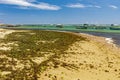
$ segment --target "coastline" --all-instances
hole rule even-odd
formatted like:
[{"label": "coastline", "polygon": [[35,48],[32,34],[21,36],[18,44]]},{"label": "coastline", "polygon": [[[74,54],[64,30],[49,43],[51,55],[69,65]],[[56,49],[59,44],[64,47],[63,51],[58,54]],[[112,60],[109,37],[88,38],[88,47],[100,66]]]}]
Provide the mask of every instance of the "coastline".
[{"label": "coastline", "polygon": [[[106,37],[106,36],[98,36],[98,35],[93,35],[94,34],[84,33],[84,29],[83,32],[82,31],[81,32],[74,32],[74,31],[64,31],[64,30],[47,30],[47,29],[38,29],[38,30],[45,30],[45,31],[65,32],[65,33],[69,33],[70,32],[70,33],[80,33],[80,34],[84,34],[84,36],[86,36],[87,38],[88,36],[91,36],[91,37],[94,36],[94,37],[99,37],[100,38],[100,37],[103,37],[105,39],[105,41],[107,41],[108,44],[111,44],[111,45],[119,48],[120,47],[120,42],[119,42],[119,45],[116,43],[116,40],[113,39],[112,37]],[[25,31],[25,30],[37,30],[37,29],[24,29],[24,28],[0,28],[0,29],[6,29],[6,30]],[[101,33],[105,33],[105,32],[101,32]],[[86,35],[88,35],[87,37]],[[99,32],[98,32],[99,33]],[[85,35],[86,34],[86,35]],[[97,41],[98,41],[98,40]]]},{"label": "coastline", "polygon": [[[42,51],[42,55],[37,55],[29,57],[35,65],[32,66],[36,67],[36,65],[42,65],[41,68],[42,69],[46,68],[45,69],[44,71],[39,74],[42,74],[38,76],[38,80],[53,80],[53,78],[59,80],[89,80],[119,80],[120,78],[120,67],[119,69],[120,63],[120,52],[119,48],[113,45],[111,38],[100,37],[82,33],[64,32],[58,32],[54,31],[56,34],[54,35],[64,33],[58,37],[53,40],[55,41],[50,41],[48,38],[48,41],[40,40],[39,38],[39,42],[46,45],[50,43],[52,44],[56,44],[56,41],[60,39],[60,38],[66,38],[62,36],[64,35],[68,35],[67,42],[64,43],[66,43],[70,41],[70,39],[76,39],[74,42],[70,43],[64,51],[65,52],[59,53],[58,57],[53,57],[54,56],[58,56],[56,55],[59,51],[60,49],[60,45],[61,47],[65,46],[65,45],[60,44],[64,42],[64,39],[62,41],[61,39],[59,45],[57,42],[58,49],[55,49],[52,53],[48,52],[43,52]],[[17,63],[15,66],[11,65],[8,65],[14,67],[19,73],[19,71],[24,69],[24,67],[25,65],[28,69],[33,69],[30,62],[26,59],[27,60],[21,58],[20,61],[16,56],[14,59]],[[21,41],[19,41],[23,35],[26,37],[24,30],[20,31],[21,30],[13,30],[13,32],[18,32],[16,36],[20,37],[16,40],[20,42],[20,44],[11,44],[19,48],[20,50],[19,45],[22,46],[26,43],[23,44]],[[7,54],[4,54],[4,50],[3,53],[1,51],[0,59],[7,59],[8,62],[13,59]],[[12,76],[11,71],[5,70],[0,72],[0,75],[8,77],[7,76],[7,74],[11,74]],[[27,34],[29,38],[31,41],[31,35],[34,36],[35,32],[36,31],[26,31]],[[9,34],[6,34],[6,31],[7,33],[12,30],[9,30],[5,29],[5,31],[1,29],[2,30],[0,30],[2,34],[5,34],[4,37],[2,38],[6,38],[5,36]],[[7,45],[7,43],[4,44],[0,43],[0,47],[6,46],[5,47],[9,46],[9,40]],[[29,48],[25,48],[25,53],[30,51],[29,47],[30,45],[27,47]],[[44,35],[46,35],[46,32],[48,33],[49,31],[43,31]],[[22,63],[28,61],[26,66],[26,64]],[[22,36],[21,36],[19,32],[23,32],[22,33]],[[48,37],[52,34],[47,34],[48,36],[46,37]],[[20,77],[24,77],[19,74],[16,75],[19,75]],[[41,56],[44,54],[43,53],[45,53],[45,56]],[[16,33],[11,36],[11,37],[15,35]],[[4,65],[3,68],[6,68]],[[20,51],[23,51],[23,47],[22,50]],[[41,52],[40,50],[39,54]],[[41,64],[45,63],[44,64],[44,65]],[[38,35],[41,33],[37,34]],[[34,44],[33,47],[35,46]],[[45,62],[48,61],[47,63]],[[27,41],[28,42],[28,38]],[[50,59],[50,63],[49,61]]]},{"label": "coastline", "polygon": [[89,40],[94,42],[98,44],[96,45],[99,45],[103,47],[104,48],[108,48],[108,50],[115,52],[120,54],[120,47],[116,44],[115,44],[113,39],[108,37],[102,37],[89,34],[85,33],[79,33],[79,34],[84,36],[89,39]]},{"label": "coastline", "polygon": [[[46,30],[44,31],[49,31],[60,32],[74,34],[75,35],[84,37],[88,39],[89,41],[94,43],[94,42],[98,44],[96,45],[107,46],[105,47],[109,48],[114,51],[120,51],[120,47],[119,47],[115,44],[113,39],[108,37],[95,36],[95,35],[84,33],[78,33],[65,31],[61,31],[51,30]],[[5,36],[6,35],[11,34],[13,32],[25,32],[30,30],[19,30],[5,29],[0,29],[0,36],[1,34],[0,38],[4,38]]]},{"label": "coastline", "polygon": [[[117,44],[115,44],[113,39],[108,37],[103,37],[97,36],[90,34],[85,33],[81,33],[79,34],[83,35],[91,39],[92,38],[94,38],[91,40],[94,40],[95,42],[95,40],[98,41],[104,42],[105,40],[105,42],[114,46]],[[96,39],[97,39],[98,40],[96,40]],[[91,37],[91,38],[90,38],[90,37]]]},{"label": "coastline", "polygon": [[[62,31],[50,30],[44,30],[46,31],[50,31],[59,32],[68,33],[80,36],[82,36],[93,42],[103,45],[104,45],[109,48],[111,48],[111,50],[115,50],[114,49],[118,51],[119,49],[120,51],[120,47],[117,46],[117,44],[115,44],[113,39],[108,37],[104,37],[92,35],[93,34],[83,33],[79,33],[66,31]],[[1,34],[0,38],[4,38],[5,36],[6,35],[11,34],[13,32],[20,32],[25,31],[25,32],[30,30],[18,30],[6,29],[0,28],[0,36]]]}]

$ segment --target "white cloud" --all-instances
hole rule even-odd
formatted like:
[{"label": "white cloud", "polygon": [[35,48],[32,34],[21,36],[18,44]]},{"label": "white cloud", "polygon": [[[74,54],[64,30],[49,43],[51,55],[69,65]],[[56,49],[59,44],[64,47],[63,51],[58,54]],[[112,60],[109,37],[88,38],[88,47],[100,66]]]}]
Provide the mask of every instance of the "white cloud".
[{"label": "white cloud", "polygon": [[101,6],[93,5],[89,5],[85,7],[97,8],[103,8]]},{"label": "white cloud", "polygon": [[86,6],[82,4],[78,3],[74,4],[70,4],[66,5],[67,7],[74,8],[85,8]]},{"label": "white cloud", "polygon": [[101,8],[101,6],[93,5],[86,5],[79,3],[75,3],[77,4],[70,4],[66,5],[66,7],[75,8],[89,8],[87,7],[91,8],[89,7],[94,8]]},{"label": "white cloud", "polygon": [[22,7],[30,7],[39,9],[48,10],[59,10],[61,8],[59,6],[53,5],[47,3],[43,3],[43,2],[38,4],[32,3],[37,1],[35,0],[0,0],[0,4],[4,4],[15,5]]},{"label": "white cloud", "polygon": [[95,5],[94,7],[99,8],[103,8],[100,6]]},{"label": "white cloud", "polygon": [[114,5],[109,5],[109,7],[114,9],[118,9],[118,7]]},{"label": "white cloud", "polygon": [[38,3],[40,4],[35,5],[37,4],[32,4],[31,7],[34,7],[40,9],[41,9],[54,10],[59,10],[60,8],[60,7],[55,5],[51,5],[47,3]]}]

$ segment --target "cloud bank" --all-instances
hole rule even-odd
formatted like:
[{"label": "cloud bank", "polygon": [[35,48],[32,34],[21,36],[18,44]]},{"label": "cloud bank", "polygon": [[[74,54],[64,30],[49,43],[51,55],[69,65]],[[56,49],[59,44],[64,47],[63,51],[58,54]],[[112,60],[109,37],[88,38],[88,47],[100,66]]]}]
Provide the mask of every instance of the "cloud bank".
[{"label": "cloud bank", "polygon": [[[60,6],[49,4],[50,3],[39,2],[36,0],[0,0],[0,4],[13,5],[18,7],[16,8],[23,9],[32,9],[30,8],[34,9],[47,10],[59,10],[62,8]],[[72,4],[68,4],[63,7],[74,8],[104,8],[98,5],[85,4],[77,3],[70,3]],[[113,9],[117,9],[119,8],[115,5],[110,5],[106,7],[108,7]]]},{"label": "cloud bank", "polygon": [[0,4],[5,4],[14,5],[22,7],[26,7],[39,9],[46,10],[59,10],[61,8],[59,6],[53,5],[46,3],[41,2],[38,4],[32,2],[36,2],[36,0],[0,0]]},{"label": "cloud bank", "polygon": [[89,7],[94,8],[101,8],[101,6],[93,5],[85,5],[80,3],[76,3],[74,4],[70,4],[66,5],[66,7],[73,8],[91,8]]}]

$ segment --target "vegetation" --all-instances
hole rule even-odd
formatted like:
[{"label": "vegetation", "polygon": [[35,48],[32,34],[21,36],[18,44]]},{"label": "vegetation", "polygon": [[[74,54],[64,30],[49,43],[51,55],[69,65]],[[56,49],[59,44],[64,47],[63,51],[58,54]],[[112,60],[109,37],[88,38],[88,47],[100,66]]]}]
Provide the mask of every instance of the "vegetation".
[{"label": "vegetation", "polygon": [[59,24],[55,26],[58,28],[63,28],[63,25]]},{"label": "vegetation", "polygon": [[[11,49],[6,51],[2,50],[0,51],[0,55],[6,55],[6,57],[2,58],[0,58],[0,80],[38,80],[40,74],[49,68],[54,67],[52,68],[57,68],[60,66],[62,66],[68,69],[72,68],[73,69],[77,69],[77,67],[73,64],[69,64],[62,62],[61,62],[57,60],[61,57],[65,57],[62,55],[67,54],[69,54],[65,52],[71,44],[77,41],[81,41],[86,40],[86,38],[72,34],[68,33],[55,32],[49,31],[31,30],[32,31],[16,32],[12,33],[8,35],[3,39],[0,40],[1,43],[13,43],[18,45],[10,45]],[[10,72],[10,73],[3,76],[2,75],[1,73],[5,71]],[[45,58],[40,62],[39,63],[40,59],[38,62],[36,60],[38,59],[36,58],[41,59],[43,57]]]}]

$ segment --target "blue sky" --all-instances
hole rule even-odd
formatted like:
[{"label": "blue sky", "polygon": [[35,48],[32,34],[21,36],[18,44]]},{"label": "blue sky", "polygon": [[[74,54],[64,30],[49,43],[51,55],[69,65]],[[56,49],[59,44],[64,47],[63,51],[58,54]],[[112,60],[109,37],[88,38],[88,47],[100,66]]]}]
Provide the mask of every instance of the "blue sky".
[{"label": "blue sky", "polygon": [[120,24],[120,0],[0,0],[0,23],[20,24],[59,24],[78,24],[82,23],[99,24],[116,24]]}]

